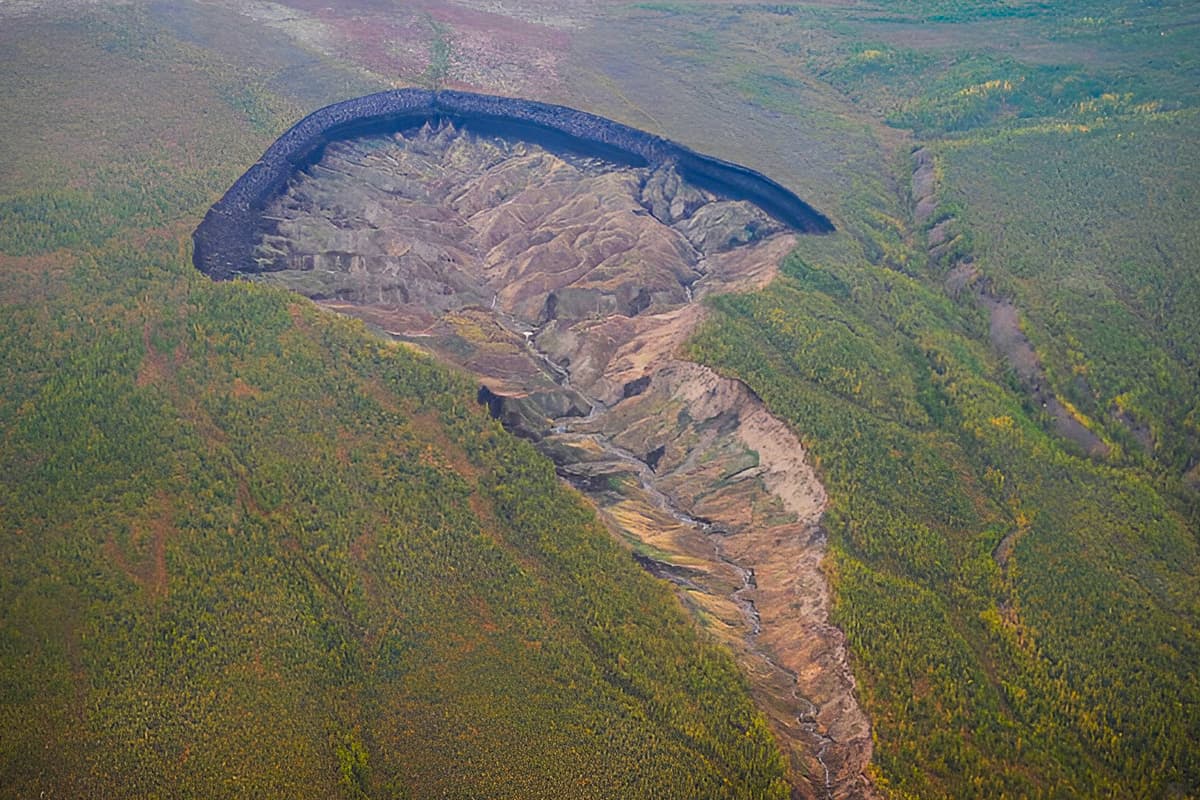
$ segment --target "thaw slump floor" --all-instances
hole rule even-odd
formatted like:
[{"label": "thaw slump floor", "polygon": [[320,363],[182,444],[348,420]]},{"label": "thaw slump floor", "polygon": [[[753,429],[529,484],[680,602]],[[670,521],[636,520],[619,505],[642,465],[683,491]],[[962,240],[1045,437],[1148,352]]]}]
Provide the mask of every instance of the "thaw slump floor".
[{"label": "thaw slump floor", "polygon": [[826,543],[819,524],[826,497],[798,441],[744,386],[680,358],[681,347],[703,318],[703,296],[760,287],[775,275],[795,236],[749,203],[724,200],[687,184],[670,169],[650,170],[555,154],[529,143],[476,135],[444,124],[409,133],[333,143],[318,164],[295,176],[265,215],[274,225],[255,254],[267,270],[251,278],[288,287],[476,374],[491,410],[555,461],[560,474],[587,494],[614,531],[630,541],[641,564],[673,583],[698,621],[735,651],[755,694],[790,754],[793,780],[804,795],[848,797],[872,794],[861,773],[870,757],[870,729],[853,696],[842,634],[828,623],[828,590],[820,566]]}]

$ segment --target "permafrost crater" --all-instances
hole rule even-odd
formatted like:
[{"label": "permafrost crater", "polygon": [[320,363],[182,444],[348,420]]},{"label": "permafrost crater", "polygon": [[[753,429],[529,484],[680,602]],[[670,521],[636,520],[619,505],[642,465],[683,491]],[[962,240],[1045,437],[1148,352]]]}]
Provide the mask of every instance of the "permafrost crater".
[{"label": "permafrost crater", "polygon": [[216,279],[242,277],[288,287],[332,309],[361,318],[394,338],[413,343],[480,377],[480,400],[512,430],[535,441],[565,478],[590,497],[648,570],[673,582],[687,607],[735,652],[788,755],[796,797],[849,798],[876,796],[864,773],[871,754],[870,727],[854,696],[844,637],[828,620],[830,598],[822,566],[826,542],[820,523],[826,497],[798,439],[744,385],[679,357],[680,349],[702,319],[704,295],[759,288],[771,280],[797,234],[831,231],[828,221],[788,191],[757,173],[601,118],[555,106],[469,94],[404,90],[349,101],[316,112],[285,134],[209,213],[195,235],[195,265]]}]

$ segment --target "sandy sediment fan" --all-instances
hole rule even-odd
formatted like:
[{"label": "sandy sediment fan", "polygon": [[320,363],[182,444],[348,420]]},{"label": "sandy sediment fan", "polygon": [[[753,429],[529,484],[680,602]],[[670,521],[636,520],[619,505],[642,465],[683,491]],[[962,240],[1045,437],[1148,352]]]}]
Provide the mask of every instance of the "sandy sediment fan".
[{"label": "sandy sediment fan", "polygon": [[443,119],[480,133],[534,142],[553,151],[567,151],[639,167],[673,166],[686,181],[729,199],[747,200],[788,226],[805,233],[826,233],[835,229],[828,219],[787,189],[756,171],[696,152],[671,141],[592,114],[564,107],[519,99],[460,92],[402,89],[377,93],[333,104],[315,111],[284,133],[209,211],[194,234],[194,263],[202,272],[216,279],[229,279],[236,274],[258,270],[252,254],[265,233],[264,208],[285,189],[290,175],[319,161],[327,143],[374,134],[400,132]]}]

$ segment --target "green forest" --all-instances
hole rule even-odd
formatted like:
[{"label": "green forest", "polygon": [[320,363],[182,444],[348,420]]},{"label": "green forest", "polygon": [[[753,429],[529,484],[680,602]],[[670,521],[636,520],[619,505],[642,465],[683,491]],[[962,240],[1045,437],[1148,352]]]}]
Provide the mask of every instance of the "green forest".
[{"label": "green forest", "polygon": [[[486,417],[467,379],[300,298],[255,284],[212,284],[191,267],[190,235],[208,207],[293,122],[320,105],[394,85],[436,84],[559,101],[653,131],[775,177],[834,220],[837,234],[802,238],[765,290],[712,298],[687,355],[745,382],[801,438],[829,493],[827,570],[875,748],[869,778],[892,798],[1200,797],[1200,230],[1194,220],[1200,189],[1200,15],[1188,1],[878,0],[867,3],[616,3],[545,36],[547,75],[532,80],[461,32],[461,4],[437,2],[388,57],[356,17],[306,5],[194,2],[0,8],[0,796],[178,796],[787,798],[784,763],[729,654],[689,621],[668,585],[647,575],[541,456]],[[1090,455],[1061,435],[990,338],[988,301],[1012,301],[1051,392],[1104,447]]]},{"label": "green forest", "polygon": [[[889,166],[900,187],[932,162],[933,208],[921,209],[916,185],[890,206],[876,187],[860,192],[844,234],[825,241],[803,240],[783,266],[784,277],[761,293],[713,298],[708,324],[690,345],[690,356],[743,380],[800,433],[830,490],[829,527],[838,621],[850,639],[863,698],[875,724],[877,780],[896,797],[1192,797],[1200,790],[1200,591],[1198,439],[1200,240],[1191,214],[1197,203],[1197,47],[1180,29],[1194,23],[1183,4],[1004,4],[1022,22],[1009,29],[1046,38],[1037,64],[954,42],[980,20],[967,4],[917,3],[929,11],[919,32],[940,45],[917,44],[916,10],[867,21],[805,54],[832,87],[913,136]],[[1013,299],[1055,394],[1106,446],[1106,456],[1089,456],[1054,432],[1047,416],[989,342],[989,320],[980,292]],[[1108,64],[1054,64],[1044,52],[1095,44]],[[967,287],[952,282],[954,268],[970,271]]]}]

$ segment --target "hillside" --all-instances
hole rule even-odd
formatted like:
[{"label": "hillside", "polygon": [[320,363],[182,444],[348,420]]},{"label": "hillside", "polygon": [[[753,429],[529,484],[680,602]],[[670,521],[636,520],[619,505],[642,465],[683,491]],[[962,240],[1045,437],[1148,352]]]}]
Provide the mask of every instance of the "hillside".
[{"label": "hillside", "polygon": [[[780,759],[728,656],[690,630],[671,595],[645,575],[531,449],[505,435],[475,403],[470,386],[431,364],[274,291],[203,284],[164,268],[172,253],[151,247],[149,254],[109,248],[64,270],[63,293],[7,304],[2,352],[9,394],[3,406],[4,664],[3,793],[16,797],[47,791],[76,796],[213,795],[430,796],[775,796],[782,787]],[[126,275],[105,274],[115,266],[141,275],[132,295]]]},{"label": "hillside", "polygon": [[[866,785],[889,797],[1193,797],[1200,794],[1200,345],[1197,335],[1197,13],[1190,3],[1110,0],[748,3],[421,0],[417,4],[212,1],[114,4],[22,2],[0,5],[0,443],[0,709],[0,792],[25,797],[51,782],[64,794],[153,791],[174,783],[197,794],[476,794],[494,796],[787,796],[848,796]],[[530,350],[471,315],[374,317],[349,295],[302,272],[278,274],[278,286],[212,285],[190,267],[189,237],[208,209],[288,126],[326,103],[406,85],[512,95],[584,109],[767,175],[829,217],[838,232],[824,237],[770,235],[713,268],[712,289],[686,296],[643,262],[621,274],[589,273],[535,351],[570,363],[573,387],[617,410],[567,431],[560,449],[516,443],[476,405],[477,383],[312,304],[288,287],[402,336],[486,380],[490,405],[514,428],[545,421],[508,399],[529,388],[493,370],[506,353],[523,379]],[[547,295],[530,277],[541,238],[511,261],[517,279],[503,300],[542,325]],[[800,682],[853,689],[819,715],[798,714]],[[821,773],[826,744],[852,751],[850,776]],[[611,530],[675,589],[645,576]],[[561,487],[546,454],[591,498]],[[626,455],[595,453],[601,436]]]}]

